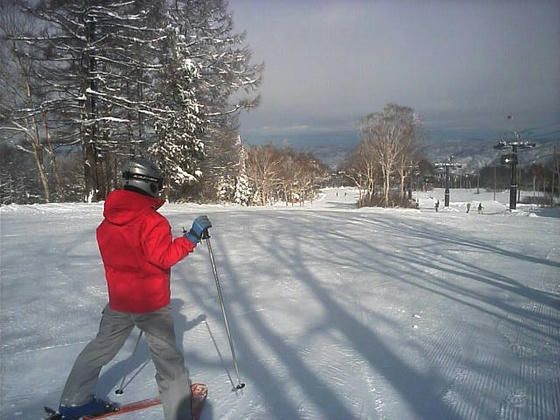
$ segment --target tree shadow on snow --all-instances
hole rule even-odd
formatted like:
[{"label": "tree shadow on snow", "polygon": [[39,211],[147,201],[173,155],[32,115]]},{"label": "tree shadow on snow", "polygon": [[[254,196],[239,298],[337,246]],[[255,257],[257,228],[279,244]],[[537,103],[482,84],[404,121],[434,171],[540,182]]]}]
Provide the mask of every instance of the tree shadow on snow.
[{"label": "tree shadow on snow", "polygon": [[[410,367],[408,363],[392,350],[374,330],[356,317],[333,298],[332,292],[322,285],[321,279],[317,278],[301,257],[303,253],[301,241],[296,241],[292,249],[283,249],[278,252],[278,256],[282,263],[291,267],[294,277],[303,281],[325,308],[327,319],[323,322],[327,328],[341,334],[372,368],[383,376],[408,405],[417,418],[428,419],[452,419],[457,416],[441,401],[441,390],[446,382],[444,378],[439,377],[435,371],[421,372]],[[302,227],[298,229],[302,237],[313,234],[313,229]],[[330,416],[337,411],[329,413],[328,418],[350,418],[338,415]],[[329,247],[334,244],[329,243]]]},{"label": "tree shadow on snow", "polygon": [[[449,386],[450,379],[437,364],[426,370],[415,369],[400,355],[396,353],[372,327],[356,317],[356,312],[350,312],[332,294],[332,290],[327,287],[328,279],[319,278],[308,265],[310,261],[318,266],[332,266],[334,271],[338,265],[350,264],[372,273],[437,295],[453,304],[461,304],[511,324],[516,322],[512,317],[525,317],[534,321],[555,322],[553,318],[515,305],[507,299],[500,299],[465,285],[452,283],[447,278],[462,278],[494,288],[552,308],[558,308],[557,295],[532,288],[502,274],[461,259],[460,252],[486,252],[548,267],[559,267],[557,263],[495,246],[483,240],[474,239],[447,228],[411,226],[389,216],[374,221],[356,220],[365,228],[391,235],[402,241],[413,239],[421,247],[400,247],[401,253],[394,253],[390,246],[381,248],[345,233],[348,219],[340,220],[340,214],[321,212],[317,219],[328,227],[308,226],[308,219],[299,220],[293,212],[289,214],[289,229],[274,227],[270,236],[250,237],[254,246],[261,250],[273,267],[254,266],[248,275],[280,281],[274,267],[279,266],[289,271],[289,277],[305,286],[322,306],[326,315],[317,328],[341,336],[378,373],[385,379],[407,404],[416,419],[451,419],[459,417],[453,407],[443,399],[443,393]],[[296,387],[302,391],[308,404],[316,408],[324,419],[354,418],[355,414],[347,406],[347,395],[309,366],[299,350],[271,327],[256,306],[247,286],[242,284],[228,256],[228,246],[218,247],[220,271],[226,273],[233,300],[230,304],[243,309],[244,320],[250,324],[250,328],[271,351],[271,357],[278,360],[284,370],[281,375],[259,357],[248,337],[244,336],[236,326],[236,318],[230,319],[241,358],[241,362],[252,366],[245,371],[248,382],[256,384],[266,399],[268,414],[274,418],[298,418],[300,413],[291,396],[291,388]],[[442,347],[459,366],[460,360],[453,347],[441,342],[446,337],[438,337],[431,345]],[[428,358],[429,349],[426,343],[414,342],[414,346]],[[346,259],[354,253],[355,261],[347,261],[337,256],[340,247]],[[489,369],[483,364],[470,366],[483,374]],[[429,246],[436,246],[439,260],[434,262]],[[328,238],[317,238],[317,232],[329,232]],[[460,255],[445,251],[445,246],[453,247]],[[392,322],[378,314],[372,315],[385,323]],[[275,217],[270,223],[286,223],[284,219]],[[221,317],[215,308],[204,308],[216,316]],[[476,394],[471,394],[472,404],[478,406]],[[543,334],[542,330],[533,329],[533,333]],[[243,267],[243,276],[247,275],[247,267]],[[303,258],[311,253],[317,257]],[[393,322],[393,329],[401,328]],[[281,231],[282,238],[274,236]],[[329,228],[333,223],[341,225]]]},{"label": "tree shadow on snow", "polygon": [[[251,367],[243,371],[249,384],[258,384],[259,390],[266,401],[267,416],[278,419],[297,418],[310,407],[320,413],[320,419],[354,419],[356,415],[348,406],[348,395],[331,379],[320,376],[301,353],[299,348],[292,345],[265,320],[237,276],[228,256],[227,247],[217,248],[220,271],[227,274],[229,288],[235,292],[229,305],[243,308],[244,318],[253,334],[262,340],[261,346],[267,346],[271,351],[264,356],[279,361],[282,372],[273,369],[254,348],[254,343],[237,328],[236,317],[230,319],[232,330],[236,332],[235,341],[240,356],[240,363]],[[352,348],[391,384],[407,403],[416,417],[428,419],[437,418],[454,419],[455,415],[441,400],[441,390],[445,381],[434,372],[420,372],[412,368],[391,349],[370,327],[359,320],[332,297],[331,292],[321,284],[324,279],[317,278],[301,257],[305,252],[301,247],[301,237],[317,235],[312,227],[293,220],[288,233],[293,239],[289,247],[280,247],[276,237],[252,237],[250,241],[277,264],[290,269],[290,277],[304,284],[325,309],[326,319],[322,320],[323,329],[342,335]],[[271,282],[280,280],[273,267],[257,266],[251,269],[250,277],[269,278]],[[296,406],[293,400],[293,389],[301,390],[299,398],[307,402],[304,407]],[[212,313],[212,307],[203,309]],[[220,317],[214,307],[214,315]],[[289,232],[299,232],[293,236]]]},{"label": "tree shadow on snow", "polygon": [[[417,263],[421,262],[424,267],[437,270],[444,274],[446,273],[470,278],[538,302],[551,308],[557,308],[559,304],[558,298],[555,294],[532,288],[502,274],[481,267],[471,263],[462,261],[456,253],[475,251],[488,253],[516,259],[531,264],[536,264],[560,269],[560,263],[528,255],[522,254],[498,247],[485,241],[466,237],[463,233],[451,231],[447,227],[444,231],[420,225],[415,226],[398,224],[393,223],[389,217],[382,220],[377,219],[374,223],[378,226],[383,226],[388,231],[396,232],[404,238],[417,239],[424,241],[425,245],[419,250],[409,249],[409,257],[398,255],[384,255],[397,261]],[[441,261],[436,265],[433,258],[435,256],[441,257]],[[429,253],[432,246],[436,248],[435,253]],[[376,252],[387,253],[376,249]]]},{"label": "tree shadow on snow", "polygon": [[[345,233],[345,228],[333,229],[329,237],[329,248],[335,250],[344,249],[344,258],[331,257],[331,263],[361,266],[367,272],[393,279],[395,283],[405,283],[407,287],[420,289],[448,300],[450,305],[460,304],[490,316],[504,328],[522,332],[539,343],[559,342],[555,332],[559,326],[557,317],[551,312],[560,308],[560,301],[557,294],[533,288],[491,269],[487,269],[462,256],[474,251],[516,258],[525,263],[534,266],[534,273],[541,268],[558,267],[557,263],[540,258],[524,255],[491,245],[484,241],[467,237],[461,232],[436,227],[408,226],[399,219],[384,215],[383,219],[369,220],[360,220],[366,230],[368,225],[377,233],[382,231],[387,243],[370,243]],[[494,414],[488,403],[482,408],[479,400],[481,396],[471,392],[461,396],[473,406],[486,411],[483,416]],[[433,345],[448,349],[450,357],[456,359],[456,364],[461,365],[461,356],[444,343],[445,338],[438,336]],[[470,367],[481,376],[488,375],[490,368],[497,368],[483,363],[473,363]],[[511,366],[502,366],[498,373],[504,377],[517,378],[519,373],[511,370]],[[401,242],[396,253],[390,245],[393,240]],[[428,396],[438,398],[437,383]],[[534,304],[539,304],[549,309],[537,312]],[[430,418],[423,415],[428,413],[419,410],[416,414],[421,418]],[[545,379],[536,377],[535,381],[542,383]],[[356,256],[351,261],[347,260],[354,252]],[[477,287],[475,283],[484,284],[484,288]],[[512,342],[514,353],[518,344]],[[417,406],[417,401],[411,401],[412,405]],[[413,246],[402,246],[408,242]],[[457,334],[453,333],[452,338],[456,339]]]}]

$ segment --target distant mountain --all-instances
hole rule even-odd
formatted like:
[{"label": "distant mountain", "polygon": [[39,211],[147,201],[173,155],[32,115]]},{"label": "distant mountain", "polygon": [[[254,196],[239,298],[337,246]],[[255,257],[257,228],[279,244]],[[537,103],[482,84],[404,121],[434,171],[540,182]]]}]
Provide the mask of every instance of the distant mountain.
[{"label": "distant mountain", "polygon": [[[466,170],[476,170],[488,165],[499,164],[501,155],[507,153],[507,151],[493,149],[498,143],[499,137],[486,139],[474,139],[476,138],[438,140],[426,139],[425,145],[422,149],[423,154],[430,162],[443,162],[448,160],[449,156],[453,156],[455,162],[461,163]],[[533,139],[526,137],[527,140],[535,143],[536,147],[518,152],[519,163],[523,166],[535,163],[543,163],[552,158],[555,148],[560,153],[560,136],[553,140],[549,139]],[[509,137],[508,140],[513,140],[513,137]]]},{"label": "distant mountain", "polygon": [[[498,135],[494,136],[466,137],[459,138],[450,136],[438,132],[435,136],[427,135],[421,150],[423,155],[431,162],[442,162],[447,161],[450,155],[454,155],[454,161],[462,164],[464,171],[475,171],[483,167],[493,164],[499,164],[501,155],[508,152],[494,149],[500,138],[514,139],[513,135],[508,137]],[[521,138],[535,143],[537,147],[521,151],[518,155],[520,164],[524,166],[532,164],[541,164],[551,159],[555,149],[560,153],[560,134],[552,138],[541,138],[537,135],[522,135]],[[304,148],[331,167],[335,168],[344,161],[347,156],[358,143],[357,141],[339,145],[334,144],[328,145],[315,144]]]},{"label": "distant mountain", "polygon": [[314,154],[312,155],[334,170],[343,163],[350,153],[355,146],[350,147],[347,145],[314,145],[316,146],[305,147],[301,150]]},{"label": "distant mountain", "polygon": [[[493,163],[498,163],[501,155],[506,152],[494,149],[500,138],[514,139],[513,133],[508,133],[487,129],[450,129],[434,128],[425,130],[425,138],[422,153],[431,162],[445,162],[451,154],[455,161],[462,164],[465,170],[476,170]],[[258,142],[249,138],[249,143],[256,144],[271,143],[279,147],[287,145],[312,154],[333,169],[340,165],[352,150],[360,143],[356,131],[345,130],[320,133],[292,133],[279,135],[259,136]],[[560,154],[560,132],[558,125],[545,127],[541,129],[528,129],[519,133],[522,139],[537,143],[537,147],[519,153],[519,160],[522,165],[545,162],[551,158],[554,152],[554,147]]]}]

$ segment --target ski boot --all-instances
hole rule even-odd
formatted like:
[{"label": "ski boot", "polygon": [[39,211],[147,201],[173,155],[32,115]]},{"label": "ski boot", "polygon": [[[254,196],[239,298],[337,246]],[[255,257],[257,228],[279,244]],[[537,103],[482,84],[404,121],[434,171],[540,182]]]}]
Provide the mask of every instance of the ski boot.
[{"label": "ski boot", "polygon": [[61,419],[66,420],[77,420],[86,416],[96,416],[111,412],[118,411],[118,406],[112,402],[93,397],[88,403],[78,406],[68,406],[60,405],[58,413]]}]

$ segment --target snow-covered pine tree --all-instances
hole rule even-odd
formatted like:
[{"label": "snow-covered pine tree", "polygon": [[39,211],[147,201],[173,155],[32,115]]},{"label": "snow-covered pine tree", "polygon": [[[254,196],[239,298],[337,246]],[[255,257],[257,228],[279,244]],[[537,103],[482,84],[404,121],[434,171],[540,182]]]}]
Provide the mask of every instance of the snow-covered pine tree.
[{"label": "snow-covered pine tree", "polygon": [[150,146],[148,151],[158,162],[163,173],[167,197],[172,192],[171,188],[195,181],[201,176],[200,163],[204,155],[204,145],[201,139],[201,135],[203,131],[204,121],[201,116],[201,107],[197,100],[193,86],[195,81],[200,77],[199,68],[191,58],[186,40],[176,29],[171,27],[168,31],[167,38],[167,54],[154,94],[153,99],[158,109],[158,114],[154,126],[157,137],[154,143]]},{"label": "snow-covered pine tree", "polygon": [[235,187],[234,201],[235,203],[247,206],[251,203],[251,200],[253,196],[253,190],[250,186],[249,179],[247,172],[246,165],[247,153],[242,143],[241,137],[238,135],[238,143],[240,151],[239,156],[240,158],[238,175],[237,175]]},{"label": "snow-covered pine tree", "polygon": [[218,183],[218,189],[217,194],[220,202],[233,202],[234,198],[235,190],[235,178],[231,176],[221,176]]},{"label": "snow-covered pine tree", "polygon": [[[49,95],[41,104],[41,116],[48,116],[50,138],[55,139],[57,144],[65,143],[78,146],[82,154],[84,197],[87,201],[102,199],[117,183],[120,164],[127,156],[146,154],[149,146],[158,153],[165,167],[171,168],[175,161],[175,184],[200,175],[197,160],[203,149],[210,158],[203,169],[208,175],[214,197],[219,178],[228,179],[236,176],[234,145],[239,111],[257,105],[258,97],[254,93],[260,82],[262,65],[250,65],[250,52],[245,44],[244,35],[233,33],[233,22],[225,0],[17,0],[47,28],[39,35],[20,39],[32,47],[33,55],[42,66],[34,75]],[[171,68],[169,50],[171,28],[178,50],[180,42],[188,47],[188,55],[198,70],[198,77],[188,78],[188,96],[199,105],[181,111],[176,100],[163,101],[157,94],[165,84],[163,78],[182,70]],[[189,143],[190,157],[183,157],[185,144]],[[163,138],[173,139],[169,145],[162,145]],[[171,91],[180,90],[170,82]],[[190,142],[194,137],[203,142]]]},{"label": "snow-covered pine tree", "polygon": [[170,11],[171,19],[175,21],[174,25],[180,28],[180,32],[190,43],[189,47],[192,57],[199,66],[201,76],[194,84],[197,98],[201,104],[207,126],[202,136],[205,146],[206,158],[202,165],[204,175],[199,187],[203,190],[198,194],[212,199],[217,198],[224,181],[237,177],[238,150],[235,145],[238,131],[238,116],[241,109],[249,109],[257,105],[259,98],[255,93],[260,84],[263,65],[251,65],[251,53],[245,41],[245,33],[234,33],[232,14],[227,9],[227,0],[176,0]]},{"label": "snow-covered pine tree", "polygon": [[234,200],[235,203],[247,206],[251,204],[252,198],[254,195],[253,190],[250,186],[248,177],[245,171],[241,171],[237,178]]},{"label": "snow-covered pine tree", "polygon": [[28,40],[35,46],[35,56],[44,67],[39,73],[44,85],[49,87],[50,100],[45,103],[47,112],[56,113],[56,127],[51,128],[52,137],[80,143],[82,149],[85,184],[84,196],[86,201],[102,199],[113,185],[107,185],[117,177],[113,170],[118,166],[108,156],[116,154],[130,154],[139,148],[134,145],[135,139],[142,137],[131,133],[142,132],[143,116],[154,116],[150,102],[145,100],[144,90],[150,87],[150,75],[162,69],[158,59],[161,49],[161,42],[165,35],[160,27],[164,1],[94,0],[42,0],[31,4],[27,11],[46,23],[48,27],[44,34]]}]

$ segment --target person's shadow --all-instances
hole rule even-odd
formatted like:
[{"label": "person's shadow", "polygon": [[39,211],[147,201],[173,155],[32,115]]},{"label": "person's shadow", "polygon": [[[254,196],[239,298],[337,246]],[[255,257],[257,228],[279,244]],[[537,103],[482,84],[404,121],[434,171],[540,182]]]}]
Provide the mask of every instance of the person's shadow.
[{"label": "person's shadow", "polygon": [[182,311],[184,305],[184,301],[175,298],[171,300],[172,315],[174,322],[177,348],[184,356],[184,349],[183,344],[184,334],[188,331],[194,328],[202,323],[206,320],[206,314],[201,314],[191,320],[187,318]]},{"label": "person's shadow", "polygon": [[[134,380],[151,361],[148,344],[143,336],[138,342],[138,337],[141,331],[137,328],[134,328],[120,352],[120,353],[128,351],[130,355],[121,361],[103,369],[95,388],[96,395],[109,397],[113,389],[124,392],[129,384]],[[185,332],[197,326],[206,320],[206,315],[202,314],[190,321],[181,311],[185,303],[180,299],[172,299],[171,304],[176,340],[177,349],[183,354],[183,337]],[[157,387],[154,379],[154,394],[157,394]]]}]

